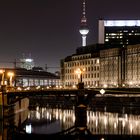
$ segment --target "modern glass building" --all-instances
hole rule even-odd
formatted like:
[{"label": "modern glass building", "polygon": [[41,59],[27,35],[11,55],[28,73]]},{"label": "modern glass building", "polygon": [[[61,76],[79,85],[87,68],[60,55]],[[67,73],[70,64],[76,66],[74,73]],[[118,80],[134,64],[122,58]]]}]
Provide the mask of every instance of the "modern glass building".
[{"label": "modern glass building", "polygon": [[122,46],[123,47],[127,45],[129,45],[140,44],[140,20],[99,20],[99,24],[98,41],[99,43],[112,44],[121,44]]}]

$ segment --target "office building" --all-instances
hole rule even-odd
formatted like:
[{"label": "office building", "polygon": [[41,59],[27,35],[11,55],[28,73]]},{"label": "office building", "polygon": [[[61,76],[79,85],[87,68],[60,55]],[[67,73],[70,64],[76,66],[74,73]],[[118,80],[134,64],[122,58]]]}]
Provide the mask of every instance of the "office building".
[{"label": "office building", "polygon": [[107,44],[119,44],[123,47],[127,45],[129,45],[140,44],[140,20],[99,20],[98,25],[99,30],[98,31],[98,43]]}]

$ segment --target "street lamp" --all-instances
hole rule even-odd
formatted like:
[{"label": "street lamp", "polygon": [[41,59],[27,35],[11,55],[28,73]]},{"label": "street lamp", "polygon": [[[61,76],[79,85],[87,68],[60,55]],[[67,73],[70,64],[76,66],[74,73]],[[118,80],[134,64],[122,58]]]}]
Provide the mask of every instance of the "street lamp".
[{"label": "street lamp", "polygon": [[12,79],[14,75],[14,73],[12,72],[8,72],[7,75],[8,76],[10,77],[9,81],[10,85],[11,88],[12,86]]},{"label": "street lamp", "polygon": [[79,68],[74,72],[78,75],[78,79],[80,79],[80,83],[82,83],[82,75],[85,70],[84,68]]},{"label": "street lamp", "polygon": [[75,72],[78,76],[78,81],[80,78],[80,81],[78,83],[78,89],[84,89],[84,83],[82,81],[82,75],[85,70],[84,68],[78,68]]},{"label": "street lamp", "polygon": [[4,76],[5,70],[2,70],[1,68],[0,73],[1,75],[2,73],[1,85],[2,87],[4,84]]},{"label": "street lamp", "polygon": [[5,77],[4,78],[5,74],[5,70],[1,69],[0,72],[1,75],[2,73],[1,84],[2,98],[2,103],[1,101],[2,109],[2,117],[4,120],[4,103],[5,105],[4,101],[5,95],[4,95],[6,92],[6,84],[4,79]]}]

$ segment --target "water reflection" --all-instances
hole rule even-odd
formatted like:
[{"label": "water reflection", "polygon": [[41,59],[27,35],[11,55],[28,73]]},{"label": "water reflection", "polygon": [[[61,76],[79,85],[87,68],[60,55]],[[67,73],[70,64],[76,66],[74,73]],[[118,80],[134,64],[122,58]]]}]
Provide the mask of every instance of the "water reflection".
[{"label": "water reflection", "polygon": [[[87,129],[93,134],[104,134],[109,135],[107,134],[116,135],[140,135],[140,115],[130,114],[125,114],[115,113],[104,111],[95,111],[87,109],[86,114],[87,122],[86,120]],[[46,107],[41,107],[37,106],[35,110],[30,110],[28,114],[28,118],[23,128],[27,133],[37,133],[41,134],[43,133],[47,134],[60,132],[67,129],[72,127],[75,126],[75,120],[76,122],[75,113],[75,108],[71,109],[52,108]]]},{"label": "water reflection", "polygon": [[87,121],[87,125],[90,131],[95,134],[115,134],[120,135],[124,134],[131,135],[140,135],[140,115],[124,114],[113,113],[107,112],[98,112],[87,111],[88,117]]},{"label": "water reflection", "polygon": [[[0,126],[0,140],[19,140],[19,136],[18,139],[13,138],[12,136],[15,132],[19,134],[23,133],[32,134],[69,134],[77,134],[77,132],[75,128],[79,128],[81,130],[86,128],[93,136],[104,136],[108,135],[121,136],[126,135],[137,136],[135,135],[140,136],[140,118],[139,107],[135,108],[137,111],[137,113],[133,115],[130,108],[130,112],[126,112],[124,108],[121,114],[121,110],[119,113],[110,111],[108,107],[102,108],[95,108],[97,107],[91,108],[87,107],[85,108],[81,106],[81,108],[78,108],[74,106],[70,106],[70,107],[66,109],[67,108],[53,107],[53,108],[48,105],[45,106],[47,107],[42,107],[38,106],[29,110],[24,111],[16,114],[16,115],[9,118],[5,118],[4,121],[1,121]],[[104,139],[106,138],[101,137],[97,139],[99,140]]]},{"label": "water reflection", "polygon": [[[39,134],[43,133],[47,134],[59,132],[67,129],[73,126],[74,126],[75,120],[75,116],[74,109],[63,109],[57,108],[51,109],[53,108],[48,108],[44,107],[40,108],[37,106],[35,110],[31,110],[28,115],[28,119],[26,123],[28,123],[27,124],[24,129],[25,129],[27,133],[39,133]],[[29,129],[30,127],[30,131]]]}]

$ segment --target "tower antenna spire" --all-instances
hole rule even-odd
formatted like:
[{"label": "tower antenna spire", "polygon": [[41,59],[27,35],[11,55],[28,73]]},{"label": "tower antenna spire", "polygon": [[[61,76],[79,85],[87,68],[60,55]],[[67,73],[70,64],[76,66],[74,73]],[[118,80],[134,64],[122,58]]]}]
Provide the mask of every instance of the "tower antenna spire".
[{"label": "tower antenna spire", "polygon": [[86,37],[89,31],[88,27],[87,26],[86,10],[86,0],[82,0],[82,15],[81,22],[81,26],[79,30],[79,31],[82,36],[82,46],[86,46]]},{"label": "tower antenna spire", "polygon": [[87,22],[86,15],[86,5],[85,0],[83,0],[83,7],[82,16],[81,23],[86,23]]}]

